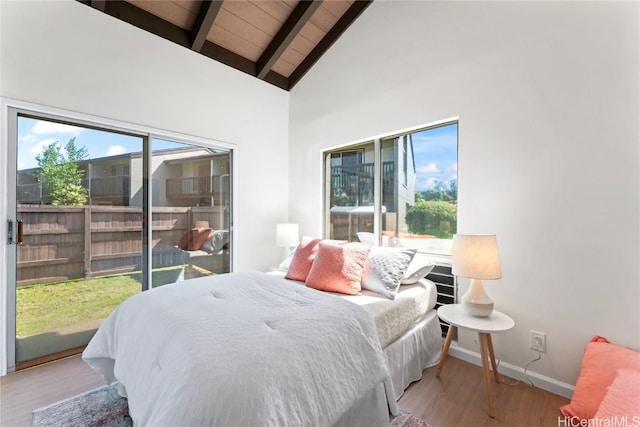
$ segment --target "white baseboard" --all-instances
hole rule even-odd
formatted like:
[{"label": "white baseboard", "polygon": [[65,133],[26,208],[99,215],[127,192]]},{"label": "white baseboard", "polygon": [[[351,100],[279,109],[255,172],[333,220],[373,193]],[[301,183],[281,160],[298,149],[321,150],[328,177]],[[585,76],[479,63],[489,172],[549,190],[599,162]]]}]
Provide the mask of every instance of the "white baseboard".
[{"label": "white baseboard", "polygon": [[[526,376],[529,380],[536,387],[564,397],[570,399],[573,393],[574,387],[571,385],[531,371],[527,371]],[[473,364],[481,367],[481,359],[478,353],[460,347],[453,341],[448,353],[449,355]],[[521,381],[526,382],[524,369],[520,367],[505,362],[501,362],[498,366],[498,372],[504,375]]]}]

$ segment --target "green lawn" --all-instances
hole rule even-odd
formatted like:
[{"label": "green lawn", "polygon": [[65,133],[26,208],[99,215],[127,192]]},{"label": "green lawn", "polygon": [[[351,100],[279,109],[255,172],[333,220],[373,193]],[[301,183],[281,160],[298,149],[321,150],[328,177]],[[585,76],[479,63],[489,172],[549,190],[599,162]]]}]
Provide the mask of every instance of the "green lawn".
[{"label": "green lawn", "polygon": [[[116,306],[129,297],[141,291],[141,272],[97,277],[87,280],[81,279],[49,284],[43,284],[18,287],[17,292],[17,299],[16,336],[20,338],[55,330],[61,328],[90,323],[106,318]],[[173,267],[154,270],[152,276],[153,286],[157,286],[175,281],[181,267]]]}]

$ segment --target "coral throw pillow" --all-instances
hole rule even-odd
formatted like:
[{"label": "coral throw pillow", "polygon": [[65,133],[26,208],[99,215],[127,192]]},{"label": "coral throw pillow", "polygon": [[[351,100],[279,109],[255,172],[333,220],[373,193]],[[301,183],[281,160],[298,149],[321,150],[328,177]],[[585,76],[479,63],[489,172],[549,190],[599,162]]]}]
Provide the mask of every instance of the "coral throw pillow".
[{"label": "coral throw pillow", "polygon": [[199,228],[192,228],[192,229],[186,232],[181,238],[178,244],[178,247],[183,250],[190,250],[189,247],[190,247],[193,240],[195,239],[199,232]]},{"label": "coral throw pillow", "polygon": [[607,392],[607,388],[612,384],[619,369],[627,369],[640,371],[640,353],[630,349],[610,343],[603,337],[595,336],[585,348],[579,376],[570,403],[560,408],[561,413],[566,417],[588,420],[594,417]]},{"label": "coral throw pillow", "polygon": [[[594,418],[598,420],[611,420],[618,419],[627,422],[620,425],[632,425],[633,420],[640,420],[640,371],[636,371],[627,369],[619,369],[612,384],[608,388],[605,396]],[[595,423],[592,425],[599,425]]]},{"label": "coral throw pillow", "polygon": [[179,248],[186,251],[193,251],[200,250],[202,246],[213,233],[214,231],[210,228],[193,228],[182,236],[178,244]]},{"label": "coral throw pillow", "polygon": [[351,295],[355,295],[361,292],[361,281],[365,264],[369,253],[369,247],[361,244],[355,244],[337,245],[321,242],[319,245],[317,254],[313,262],[311,269],[305,282],[308,287],[324,291],[336,292]]},{"label": "coral throw pillow", "polygon": [[296,249],[288,270],[285,276],[286,279],[301,281],[305,281],[311,268],[318,249],[318,245],[321,239],[313,239],[309,240],[303,240]]},{"label": "coral throw pillow", "polygon": [[198,231],[192,239],[189,245],[189,251],[195,251],[200,250],[205,243],[211,236],[215,232],[210,228],[194,229]]}]

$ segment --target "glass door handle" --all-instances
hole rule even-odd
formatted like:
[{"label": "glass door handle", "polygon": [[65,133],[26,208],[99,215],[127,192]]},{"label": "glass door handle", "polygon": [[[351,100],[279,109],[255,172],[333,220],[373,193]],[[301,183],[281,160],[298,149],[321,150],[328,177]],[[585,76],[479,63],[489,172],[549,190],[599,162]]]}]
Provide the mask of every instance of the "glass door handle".
[{"label": "glass door handle", "polygon": [[17,220],[17,242],[15,242],[19,245],[23,244],[23,221],[21,220]]},{"label": "glass door handle", "polygon": [[23,220],[16,220],[17,228],[16,240],[14,242],[14,225],[12,220],[8,220],[7,225],[7,244],[11,245],[15,243],[15,244],[20,245],[23,243]]}]

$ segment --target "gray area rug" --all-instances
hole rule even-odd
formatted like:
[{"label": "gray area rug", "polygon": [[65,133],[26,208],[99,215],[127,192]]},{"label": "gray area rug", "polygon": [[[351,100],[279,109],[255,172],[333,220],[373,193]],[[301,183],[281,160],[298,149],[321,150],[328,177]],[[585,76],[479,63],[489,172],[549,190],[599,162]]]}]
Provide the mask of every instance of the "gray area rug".
[{"label": "gray area rug", "polygon": [[110,386],[106,385],[39,409],[33,411],[32,426],[36,427],[106,427],[132,427],[132,421],[128,414],[128,407],[127,400],[119,395],[115,385]]},{"label": "gray area rug", "polygon": [[[39,409],[33,411],[32,427],[132,427],[132,421],[128,414],[128,407],[127,400],[118,395],[116,386],[103,386]],[[400,410],[400,414],[392,420],[391,427],[429,427],[427,423],[405,411]]]}]

